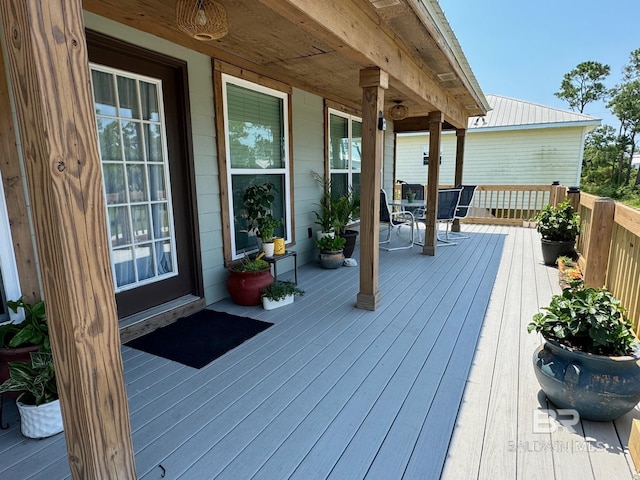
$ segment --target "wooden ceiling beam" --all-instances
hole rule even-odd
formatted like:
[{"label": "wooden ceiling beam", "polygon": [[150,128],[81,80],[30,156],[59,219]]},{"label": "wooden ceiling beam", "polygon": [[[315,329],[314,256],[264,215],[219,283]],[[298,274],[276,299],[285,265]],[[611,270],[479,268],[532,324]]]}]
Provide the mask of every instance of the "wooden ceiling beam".
[{"label": "wooden ceiling beam", "polygon": [[328,0],[321,2],[314,0],[258,0],[262,3],[293,23],[315,35],[334,49],[363,67],[377,67],[387,72],[396,81],[391,83],[395,88],[412,96],[413,100],[419,103],[427,103],[445,115],[445,119],[460,129],[467,125],[468,113],[462,105],[447,93],[413,57],[410,53],[401,48],[396,40],[382,29],[380,25],[353,0]]}]

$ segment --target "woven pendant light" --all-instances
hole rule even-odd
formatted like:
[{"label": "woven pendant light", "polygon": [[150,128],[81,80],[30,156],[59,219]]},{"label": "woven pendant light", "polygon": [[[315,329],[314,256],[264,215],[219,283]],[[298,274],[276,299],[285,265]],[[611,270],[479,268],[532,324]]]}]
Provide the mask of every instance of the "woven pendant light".
[{"label": "woven pendant light", "polygon": [[176,23],[179,29],[198,40],[205,41],[209,41],[221,38],[228,33],[228,21],[226,8],[218,2],[211,0],[177,0],[176,5]]},{"label": "woven pendant light", "polygon": [[405,119],[408,115],[409,111],[408,107],[402,104],[402,100],[393,100],[397,104],[389,108],[388,113],[389,116],[393,121]]}]

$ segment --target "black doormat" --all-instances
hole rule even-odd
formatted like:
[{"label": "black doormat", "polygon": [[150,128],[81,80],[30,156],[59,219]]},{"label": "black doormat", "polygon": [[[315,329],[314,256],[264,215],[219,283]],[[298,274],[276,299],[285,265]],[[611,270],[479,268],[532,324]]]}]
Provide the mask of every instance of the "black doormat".
[{"label": "black doormat", "polygon": [[126,343],[127,346],[199,369],[208,364],[215,359],[244,342],[274,324],[206,309],[181,319],[174,323]]}]

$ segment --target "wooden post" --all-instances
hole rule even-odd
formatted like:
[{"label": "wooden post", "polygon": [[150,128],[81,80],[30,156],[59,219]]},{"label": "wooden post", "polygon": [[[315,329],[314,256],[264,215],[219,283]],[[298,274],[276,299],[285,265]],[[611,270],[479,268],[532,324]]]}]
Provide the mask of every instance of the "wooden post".
[{"label": "wooden post", "polygon": [[[457,144],[456,145],[456,161],[454,181],[454,186],[461,185],[463,180],[463,172],[464,152],[466,133],[466,129],[456,129]],[[460,220],[455,218],[450,230],[454,232],[460,232]]]},{"label": "wooden post", "polygon": [[362,138],[360,228],[360,290],[357,296],[357,308],[369,310],[375,310],[380,303],[379,280],[379,231],[381,172],[384,150],[384,131],[379,128],[379,122],[384,114],[384,90],[388,88],[388,76],[386,72],[376,68],[360,70],[360,85],[363,89],[362,113]]},{"label": "wooden post", "polygon": [[422,254],[434,256],[436,252],[437,234],[437,222],[436,224],[439,180],[440,156],[440,152],[442,125],[444,120],[442,112],[437,111],[429,113],[429,159],[426,202],[426,216],[425,239]]},{"label": "wooden post", "polygon": [[566,197],[566,187],[562,185],[552,185],[551,189],[550,204],[555,207],[564,201]]},{"label": "wooden post", "polygon": [[587,287],[602,288],[605,284],[608,267],[609,255],[614,223],[615,207],[615,202],[609,198],[599,198],[595,200],[591,217],[591,226],[587,243],[587,251],[582,253],[586,259],[586,263],[584,269],[584,282]]},{"label": "wooden post", "polygon": [[72,478],[79,479],[136,478],[125,387],[113,283],[111,274],[95,117],[93,109],[81,0],[5,0],[0,4],[24,159],[48,315],[48,320],[64,423],[68,456]]},{"label": "wooden post", "polygon": [[567,197],[569,200],[574,210],[574,211],[578,212],[579,207],[580,203],[580,191],[579,187],[569,187],[566,192]]},{"label": "wooden post", "polygon": [[4,190],[14,252],[18,260],[17,267],[21,291],[25,297],[25,301],[32,303],[40,299],[41,295],[38,279],[35,255],[28,216],[26,199],[24,190],[16,140],[16,134],[11,113],[11,108],[3,54],[0,48],[0,169]]}]

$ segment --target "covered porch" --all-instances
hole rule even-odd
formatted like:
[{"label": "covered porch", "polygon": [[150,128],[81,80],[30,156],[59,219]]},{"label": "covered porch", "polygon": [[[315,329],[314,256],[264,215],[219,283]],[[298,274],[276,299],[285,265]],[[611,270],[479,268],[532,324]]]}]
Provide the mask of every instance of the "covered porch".
[{"label": "covered porch", "polygon": [[[536,230],[504,226],[464,225],[472,236],[453,247],[441,248],[435,257],[421,255],[418,246],[406,251],[380,252],[380,287],[386,300],[377,311],[356,310],[354,298],[358,283],[358,269],[321,270],[314,262],[299,269],[300,286],[308,292],[291,306],[269,312],[257,307],[239,307],[226,300],[209,307],[275,323],[272,327],[199,370],[125,347],[122,351],[138,478],[239,479],[331,478],[342,479],[461,479],[574,479],[632,478],[632,467],[626,451],[632,419],[640,417],[637,410],[611,423],[580,422],[573,432],[554,421],[545,433],[534,425],[534,417],[549,407],[534,377],[530,356],[540,339],[526,333],[527,321],[559,291],[556,269],[543,266]],[[51,479],[70,477],[64,434],[40,442],[21,438],[14,406],[5,406],[5,420],[11,427],[0,432],[0,478]]]}]

